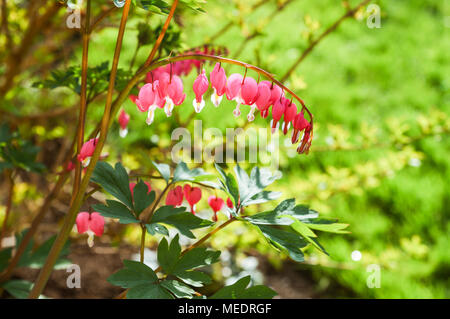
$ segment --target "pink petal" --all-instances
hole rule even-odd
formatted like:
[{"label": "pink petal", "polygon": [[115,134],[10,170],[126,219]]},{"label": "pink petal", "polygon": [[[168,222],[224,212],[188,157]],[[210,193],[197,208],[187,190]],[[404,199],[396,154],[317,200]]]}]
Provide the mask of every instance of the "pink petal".
[{"label": "pink petal", "polygon": [[79,234],[82,234],[89,230],[89,220],[90,214],[87,212],[81,212],[77,215],[76,222],[77,230]]}]

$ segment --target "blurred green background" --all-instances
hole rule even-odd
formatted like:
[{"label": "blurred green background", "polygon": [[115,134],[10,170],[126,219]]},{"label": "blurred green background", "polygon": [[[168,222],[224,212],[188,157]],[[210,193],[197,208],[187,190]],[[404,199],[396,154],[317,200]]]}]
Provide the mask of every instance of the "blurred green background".
[{"label": "blurred green background", "polygon": [[[280,169],[284,177],[274,188],[283,192],[283,198],[293,197],[323,214],[349,224],[350,234],[322,236],[322,243],[330,254],[330,258],[311,250],[305,264],[296,265],[298,270],[313,278],[315,290],[323,296],[335,297],[386,298],[448,298],[450,294],[450,222],[450,140],[448,135],[450,126],[450,44],[449,5],[445,6],[445,1],[371,1],[381,9],[381,28],[367,27],[368,13],[364,7],[354,18],[344,20],[337,30],[324,38],[285,83],[305,101],[315,117],[315,134],[310,155],[297,155],[294,146],[281,142]],[[290,1],[281,11],[273,0],[254,10],[250,7],[258,1],[209,1],[203,7],[206,13],[195,13],[186,9],[168,34],[180,35],[181,48],[190,48],[212,42],[211,37],[231,20],[234,24],[211,43],[228,47],[229,56],[262,67],[281,78],[310,43],[346,11],[342,2],[330,0],[314,1]],[[170,132],[192,114],[192,90],[188,89],[185,104],[175,108],[181,119],[169,118],[159,111],[152,126],[145,125],[145,114],[140,113],[130,100],[123,106],[131,116],[128,138],[119,139],[118,124],[114,124],[106,148],[111,157],[118,156],[129,169],[151,167],[150,159],[168,162],[161,150],[170,146]],[[224,250],[236,244],[242,253],[255,248],[267,255],[275,268],[282,273],[283,265],[278,254],[261,242],[256,243],[249,232],[245,239],[231,227],[225,236],[213,240],[212,245]],[[165,16],[148,15],[144,10],[135,9],[126,31],[120,66],[127,71],[135,50],[139,23],[146,19],[153,29],[164,22]],[[234,127],[245,125],[245,113],[237,120],[231,115],[235,104],[224,100],[217,110],[207,99],[207,106],[195,119],[203,119],[203,127]],[[92,36],[89,64],[93,66],[112,59],[117,31],[114,26]],[[368,288],[369,265],[380,265],[381,281],[379,288]],[[90,107],[87,126],[92,128],[102,114],[103,100],[99,100],[98,107]],[[137,55],[135,67],[144,61],[151,48],[150,44],[141,47]],[[64,62],[67,66],[79,63],[80,51]],[[189,88],[196,75],[194,71],[184,80],[185,88]],[[251,126],[268,127],[268,122],[259,118]],[[363,257],[358,261],[352,260],[351,253],[359,250]],[[226,66],[227,74],[244,71],[239,68]],[[66,101],[77,101],[73,96],[59,92]],[[349,1],[350,7],[356,6],[357,1]],[[207,73],[213,68],[206,65]]]}]

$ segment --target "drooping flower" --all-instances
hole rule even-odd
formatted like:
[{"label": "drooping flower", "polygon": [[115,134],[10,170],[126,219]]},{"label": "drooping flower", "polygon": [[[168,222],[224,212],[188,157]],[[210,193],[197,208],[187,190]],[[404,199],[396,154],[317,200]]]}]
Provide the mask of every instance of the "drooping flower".
[{"label": "drooping flower", "polygon": [[104,225],[105,221],[103,216],[100,215],[100,213],[96,212],[91,213],[87,212],[81,212],[77,215],[76,222],[77,230],[80,235],[87,232],[88,236],[88,243],[89,247],[92,247],[94,243],[94,235],[101,237],[104,231]]},{"label": "drooping flower", "polygon": [[254,112],[257,106],[255,104],[258,92],[258,85],[256,81],[251,77],[245,77],[242,84],[240,93],[241,99],[245,105],[249,105],[250,106],[250,110],[247,116],[247,120],[252,121],[254,120]]},{"label": "drooping flower", "polygon": [[195,112],[199,113],[203,108],[205,106],[205,102],[203,98],[203,96],[206,92],[208,90],[209,84],[207,76],[206,78],[205,70],[201,70],[203,71],[198,75],[193,84],[193,90],[195,94],[195,99],[193,100],[193,104],[195,111]]},{"label": "drooping flower", "polygon": [[281,99],[278,99],[275,103],[272,108],[272,116],[271,127],[272,133],[275,133],[279,126],[279,122],[281,118],[284,114],[285,109],[285,105]]},{"label": "drooping flower", "polygon": [[[270,93],[271,93],[269,101],[269,106],[272,105],[274,105],[276,101],[280,99],[282,92],[281,88],[277,85],[276,86],[273,82],[265,81],[261,81],[261,83],[267,85],[270,89]],[[262,118],[266,118],[268,116],[269,112],[269,108],[268,106],[265,110],[261,111],[261,116]]]},{"label": "drooping flower", "polygon": [[262,112],[266,110],[270,107],[271,103],[270,104],[271,96],[270,83],[267,81],[261,81],[258,85],[258,92],[257,97],[255,103],[258,109]]},{"label": "drooping flower", "polygon": [[165,100],[161,98],[158,91],[159,89],[159,81],[157,80],[153,82],[145,84],[140,90],[138,97],[134,100],[140,112],[148,112],[146,122],[149,126],[154,120],[154,113],[157,108],[161,108],[164,106]]},{"label": "drooping flower", "polygon": [[95,148],[98,142],[98,138],[93,138],[84,143],[77,157],[77,159],[81,162],[83,167],[87,167],[89,165],[90,159],[94,152]]},{"label": "drooping flower", "polygon": [[234,206],[232,200],[229,198],[228,197],[226,202],[227,206],[231,209],[235,207]]},{"label": "drooping flower", "polygon": [[166,205],[170,205],[176,207],[180,206],[182,204],[183,200],[183,190],[181,186],[176,186],[176,187],[169,191],[166,197]]},{"label": "drooping flower", "polygon": [[236,107],[233,113],[236,117],[240,116],[241,112],[240,111],[240,106],[243,102],[240,96],[240,92],[242,84],[242,79],[243,79],[242,75],[238,73],[234,73],[229,76],[227,81],[226,94],[228,100],[233,100],[237,102]]},{"label": "drooping flower", "polygon": [[282,128],[284,135],[286,135],[290,127],[290,125],[296,116],[297,114],[297,107],[295,103],[286,99],[285,102],[284,118],[284,122]]},{"label": "drooping flower", "polygon": [[201,189],[197,187],[192,187],[188,184],[185,184],[183,188],[184,196],[189,204],[191,209],[191,211],[195,216],[195,204],[199,202],[202,196]]},{"label": "drooping flower", "polygon": [[220,63],[216,63],[216,64],[213,70],[210,74],[210,77],[211,85],[213,88],[214,92],[211,96],[211,100],[215,107],[218,107],[226,91],[227,85],[227,79],[224,68],[222,68]]},{"label": "drooping flower", "polygon": [[224,202],[223,199],[213,195],[208,198],[208,205],[210,206],[214,213],[213,218],[214,221],[217,221],[217,212],[221,210],[224,206]]},{"label": "drooping flower", "polygon": [[172,115],[172,110],[173,112],[174,105],[178,105],[182,104],[186,96],[183,92],[183,85],[182,81],[180,77],[176,75],[171,75],[167,73],[162,73],[159,78],[159,93],[161,99],[165,99],[164,109],[168,117]]},{"label": "drooping flower", "polygon": [[299,112],[295,117],[293,121],[293,131],[292,138],[291,140],[293,144],[297,143],[299,137],[299,133],[307,128],[310,124],[305,118],[303,112]]},{"label": "drooping flower", "polygon": [[313,136],[312,127],[312,126],[309,122],[308,125],[306,128],[304,133],[300,144],[297,149],[297,152],[300,154],[304,153],[308,154],[311,144]]},{"label": "drooping flower", "polygon": [[122,109],[119,115],[118,121],[119,121],[120,128],[119,133],[120,137],[124,138],[127,135],[128,131],[127,126],[129,122],[130,118],[130,116],[126,113],[124,109]]}]

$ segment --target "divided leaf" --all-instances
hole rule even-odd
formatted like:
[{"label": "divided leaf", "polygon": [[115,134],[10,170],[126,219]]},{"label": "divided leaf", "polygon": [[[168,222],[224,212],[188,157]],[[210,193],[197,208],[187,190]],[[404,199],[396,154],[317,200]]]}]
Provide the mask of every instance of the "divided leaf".
[{"label": "divided leaf", "polygon": [[119,219],[119,223],[125,224],[136,223],[140,223],[137,219],[129,209],[128,207],[117,201],[113,200],[106,200],[107,205],[101,204],[97,204],[93,205],[94,210],[100,213],[104,217]]},{"label": "divided leaf", "polygon": [[271,299],[278,294],[268,287],[263,285],[257,285],[247,288],[250,282],[251,278],[249,275],[238,280],[233,284],[222,288],[210,297],[208,299]]},{"label": "divided leaf", "polygon": [[166,164],[159,164],[155,162],[152,161],[152,163],[167,183],[169,183],[171,173],[170,168],[170,166]]},{"label": "divided leaf", "polygon": [[211,175],[202,169],[201,168],[189,169],[185,162],[180,162],[175,169],[174,173],[173,182],[186,181],[198,181],[205,177],[206,176]]},{"label": "divided leaf", "polygon": [[191,230],[205,227],[209,226],[213,224],[211,221],[204,219],[198,217],[189,212],[186,212],[184,207],[176,208],[172,206],[162,206],[158,208],[152,217],[149,224],[146,224],[147,230],[151,233],[154,229],[155,226],[150,226],[157,223],[161,223],[166,224],[173,226],[178,229],[180,233],[190,238],[194,239],[195,237]]},{"label": "divided leaf", "polygon": [[190,250],[183,255],[181,253],[181,248],[179,244],[179,238],[177,234],[169,244],[165,238],[162,239],[158,247],[158,262],[166,274],[175,276],[184,281],[186,284],[198,287],[210,282],[210,278],[206,274],[193,270],[201,267],[210,265],[219,261],[220,251],[215,251],[204,248],[195,248]]},{"label": "divided leaf", "polygon": [[133,204],[131,192],[129,186],[129,178],[127,173],[125,169],[120,162],[116,164],[114,169],[110,164],[101,161],[97,163],[91,178],[91,181],[98,184],[102,187],[108,192],[128,207],[128,208],[133,209]]}]

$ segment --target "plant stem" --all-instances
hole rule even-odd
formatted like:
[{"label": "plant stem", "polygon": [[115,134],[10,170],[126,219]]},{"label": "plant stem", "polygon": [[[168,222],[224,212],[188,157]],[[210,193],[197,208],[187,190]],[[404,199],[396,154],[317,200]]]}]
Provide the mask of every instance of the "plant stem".
[{"label": "plant stem", "polygon": [[131,0],[126,0],[123,11],[118,34],[110,78],[104,113],[102,119],[99,139],[92,156],[91,161],[81,182],[79,190],[74,199],[60,231],[51,249],[47,259],[29,295],[29,298],[38,298],[45,286],[53,269],[55,263],[63,247],[69,236],[71,230],[75,222],[76,216],[81,206],[84,195],[95,166],[98,160],[107,136],[111,111],[112,98],[117,70],[123,38],[131,2]]},{"label": "plant stem", "polygon": [[[87,81],[88,59],[88,55],[90,35],[90,26],[91,0],[87,0],[86,11],[86,20],[84,24],[82,39],[82,64],[81,77],[80,100],[80,105],[79,120],[77,136],[77,154],[79,154],[81,150],[82,146],[84,142],[84,132],[86,115],[87,101]],[[79,186],[81,182],[81,175],[82,169],[80,161],[76,161],[75,174],[74,184],[72,194],[72,200],[79,190]]]},{"label": "plant stem", "polygon": [[155,43],[149,56],[143,66],[144,67],[146,67],[152,63],[156,53],[162,42],[171,20],[174,14],[176,8],[178,4],[178,0],[175,0],[172,5],[171,9],[168,16],[158,37]]},{"label": "plant stem", "polygon": [[143,263],[144,261],[144,257],[145,243],[146,231],[147,233],[146,228],[144,224],[142,224],[141,227],[141,238],[140,255],[140,262]]},{"label": "plant stem", "polygon": [[0,250],[2,247],[2,241],[6,233],[7,229],[8,218],[9,218],[11,210],[12,204],[13,193],[14,189],[13,170],[12,170],[4,172],[6,173],[9,185],[7,198],[6,207],[5,217],[4,218],[2,228],[0,235]]},{"label": "plant stem", "polygon": [[286,81],[295,70],[298,66],[311,52],[319,42],[329,34],[338,28],[339,25],[346,19],[353,16],[361,7],[367,4],[371,0],[364,0],[355,7],[349,10],[334,23],[327,29],[316,39],[310,43],[310,44],[307,48],[288,70],[285,75],[281,79],[282,82]]}]

